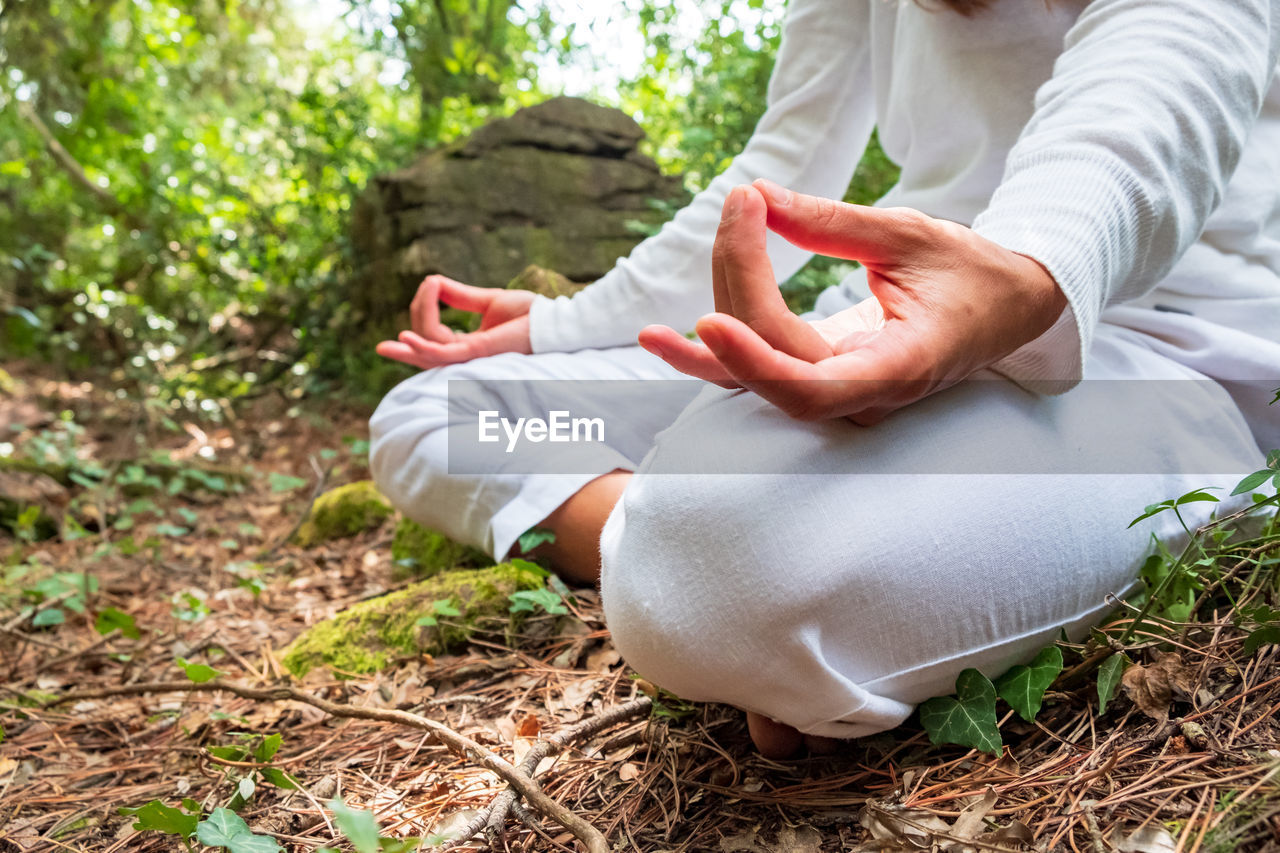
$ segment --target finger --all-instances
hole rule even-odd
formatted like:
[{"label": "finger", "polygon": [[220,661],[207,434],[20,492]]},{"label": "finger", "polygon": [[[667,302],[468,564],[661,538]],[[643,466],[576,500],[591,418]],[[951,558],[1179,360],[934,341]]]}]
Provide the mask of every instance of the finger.
[{"label": "finger", "polygon": [[793,417],[808,420],[829,416],[825,414],[837,401],[830,399],[833,383],[818,381],[822,378],[815,365],[774,348],[747,325],[729,315],[711,314],[701,319],[697,326],[698,334],[724,368],[738,383],[774,404]]},{"label": "finger", "polygon": [[647,351],[657,356],[682,373],[713,383],[725,388],[736,388],[740,387],[705,345],[688,339],[669,327],[654,325],[641,330],[637,342]]},{"label": "finger", "polygon": [[[717,297],[717,312],[730,314],[748,325],[772,346],[798,358],[812,362],[831,355],[831,350],[819,333],[793,313],[786,304],[778,287],[767,252],[766,206],[760,193],[752,187],[737,187],[728,195],[713,250],[713,287],[717,281],[722,294]],[[727,311],[721,306],[727,301],[730,307]]]},{"label": "finger", "polygon": [[724,266],[716,247],[720,246],[720,232],[726,228],[726,222],[730,222],[739,215],[739,206],[742,198],[740,188],[735,186],[726,197],[722,209],[722,214],[712,255],[712,282],[715,313],[733,314],[732,301],[727,289]]},{"label": "finger", "polygon": [[427,366],[421,363],[418,355],[412,347],[398,341],[382,341],[376,345],[375,351],[378,355],[416,367],[423,368]]},{"label": "finger", "polygon": [[467,285],[440,275],[440,300],[451,306],[467,311],[480,312],[485,311],[498,293],[505,292],[496,288],[486,288]]},{"label": "finger", "polygon": [[432,339],[442,339],[438,332],[441,327],[439,320],[439,309],[438,298],[441,276],[431,275],[423,279],[410,306],[411,322],[411,329],[423,336]]},{"label": "finger", "polygon": [[527,340],[522,338],[516,323],[506,323],[485,331],[459,335],[452,341],[442,343],[428,340],[410,331],[400,332],[399,341],[411,347],[425,366],[432,366],[457,363],[507,352],[529,353]]},{"label": "finger", "polygon": [[790,191],[768,181],[758,180],[754,185],[766,199],[768,227],[792,243],[804,249],[828,256],[861,261],[868,264],[892,263],[904,255],[911,255],[933,244],[938,236],[937,222],[925,214],[909,208],[880,208],[849,204]]}]

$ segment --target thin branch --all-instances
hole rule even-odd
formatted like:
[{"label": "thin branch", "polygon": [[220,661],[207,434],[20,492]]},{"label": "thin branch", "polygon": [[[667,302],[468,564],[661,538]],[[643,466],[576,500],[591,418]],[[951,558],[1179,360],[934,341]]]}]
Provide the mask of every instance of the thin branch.
[{"label": "thin branch", "polygon": [[545,793],[531,777],[482,745],[434,720],[404,711],[389,709],[363,708],[329,701],[293,687],[253,688],[221,680],[212,680],[204,683],[181,681],[142,683],[66,693],[43,706],[49,707],[68,702],[128,695],[143,695],[167,692],[226,692],[255,701],[297,701],[313,706],[335,717],[371,720],[398,724],[429,732],[442,744],[459,756],[474,761],[507,781],[534,809],[562,826],[584,844],[590,853],[611,853],[605,837],[594,827]]},{"label": "thin branch", "polygon": [[[518,766],[518,770],[532,778],[542,760],[553,752],[558,752],[576,740],[588,738],[616,724],[648,712],[652,705],[652,700],[646,696],[619,705],[601,714],[578,723],[536,743],[529,751]],[[451,849],[466,843],[483,829],[491,838],[501,829],[516,802],[518,791],[513,785],[497,795],[489,807],[483,810],[452,839],[445,849]]]},{"label": "thin branch", "polygon": [[90,179],[82,166],[59,141],[49,128],[26,101],[17,101],[17,113],[32,126],[44,142],[49,153],[54,160],[76,183],[89,192],[114,215],[121,215],[125,213],[125,208],[113,194]]}]

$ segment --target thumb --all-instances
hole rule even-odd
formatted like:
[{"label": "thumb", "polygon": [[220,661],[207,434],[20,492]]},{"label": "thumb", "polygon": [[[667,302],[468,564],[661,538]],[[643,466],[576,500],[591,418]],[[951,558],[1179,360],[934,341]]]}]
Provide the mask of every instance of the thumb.
[{"label": "thumb", "polygon": [[873,264],[889,264],[910,256],[929,246],[935,239],[937,220],[911,208],[878,208],[841,202],[790,191],[762,178],[754,185],[765,199],[768,210],[767,223],[769,228],[799,247],[819,254]]},{"label": "thumb", "polygon": [[830,347],[809,324],[794,314],[786,304],[776,281],[766,247],[766,207],[760,193],[752,187],[736,187],[728,195],[713,249],[712,270],[717,312],[731,315],[749,326],[770,345],[791,355],[812,362],[831,355]]}]

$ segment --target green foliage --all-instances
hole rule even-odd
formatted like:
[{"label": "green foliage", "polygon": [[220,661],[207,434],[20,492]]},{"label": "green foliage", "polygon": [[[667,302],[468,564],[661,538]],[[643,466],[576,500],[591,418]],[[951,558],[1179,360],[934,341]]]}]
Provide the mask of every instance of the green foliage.
[{"label": "green foliage", "polygon": [[[1252,491],[1260,487],[1270,479],[1273,489],[1280,490],[1280,450],[1272,450],[1267,457],[1266,467],[1243,478],[1232,492],[1233,496]],[[1280,391],[1277,398],[1280,399]]]},{"label": "green foliage", "polygon": [[328,804],[334,816],[334,821],[358,853],[380,853],[380,832],[375,816],[369,811],[352,809],[339,799],[335,799]]},{"label": "green foliage", "polygon": [[995,681],[996,692],[1027,722],[1033,721],[1040,710],[1044,694],[1063,669],[1063,656],[1061,650],[1055,646],[1049,646],[1042,650],[1028,666],[1015,666]]},{"label": "green foliage", "polygon": [[388,3],[354,0],[352,7],[360,14],[365,32],[379,51],[403,60],[416,93],[421,135],[428,140],[448,139],[459,135],[503,108],[509,107],[529,96],[535,71],[531,58],[550,19],[532,3],[517,4],[514,0],[398,0]]},{"label": "green foliage", "polygon": [[216,398],[244,393],[264,371],[301,383],[309,369],[308,361],[279,357],[280,348],[295,355],[329,332],[324,319],[334,311],[331,286],[345,264],[345,213],[368,176],[400,160],[414,130],[395,85],[379,83],[380,58],[339,27],[326,33],[303,23],[308,10],[278,0],[60,2],[7,4],[0,22],[0,52],[7,70],[0,84],[0,276],[0,349],[16,355],[36,354],[67,367],[105,364],[137,382],[165,408],[218,413]]},{"label": "green foliage", "polygon": [[196,834],[199,841],[205,845],[224,848],[231,853],[279,853],[282,849],[272,837],[254,834],[243,819],[232,810],[225,808],[217,808],[207,818],[199,823]]},{"label": "green foliage", "polygon": [[533,590],[523,590],[515,592],[510,595],[511,605],[509,609],[511,613],[528,612],[535,612],[539,608],[551,615],[563,615],[569,612],[564,605],[561,594],[546,587]]},{"label": "green foliage", "polygon": [[431,614],[422,616],[418,618],[415,624],[419,626],[435,626],[438,622],[437,617],[441,616],[450,617],[457,617],[462,615],[461,611],[453,604],[451,599],[438,599],[432,602],[431,609]]},{"label": "green foliage", "polygon": [[554,543],[556,539],[555,533],[547,529],[532,527],[517,539],[517,547],[520,553],[525,554],[529,553],[544,543]]},{"label": "green foliage", "polygon": [[[1128,524],[1130,528],[1142,521],[1169,510],[1173,510],[1181,522],[1182,518],[1177,509],[1188,504],[1199,502],[1219,502],[1219,498],[1207,493],[1209,489],[1197,489],[1178,498],[1166,500],[1146,507],[1143,513]],[[1187,527],[1183,522],[1183,528]]]},{"label": "green foliage", "polygon": [[278,472],[270,472],[268,479],[270,488],[273,493],[277,493],[293,491],[306,485],[308,480],[295,476],[282,474]]},{"label": "green foliage", "polygon": [[181,656],[175,659],[176,665],[183,670],[187,678],[194,683],[206,683],[216,678],[224,673],[205,664],[189,661]]},{"label": "green foliage", "polygon": [[1099,714],[1105,713],[1107,705],[1115,694],[1115,689],[1119,684],[1124,671],[1130,663],[1125,653],[1117,652],[1106,659],[1099,668],[1097,679],[1097,691],[1099,706]]},{"label": "green foliage", "polygon": [[164,834],[175,835],[187,842],[196,832],[200,817],[200,806],[192,799],[183,800],[182,809],[167,806],[157,799],[136,808],[119,808],[118,813],[124,816],[134,817],[133,829],[140,831],[156,831]]},{"label": "green foliage", "polygon": [[[98,580],[87,573],[71,573],[59,572],[38,579],[21,590],[23,597],[33,602],[34,606],[27,608],[26,612],[32,615],[31,619],[33,627],[50,627],[62,624],[67,620],[64,608],[80,614],[86,609],[86,599],[97,592]],[[40,606],[46,602],[58,602],[47,606]]]},{"label": "green foliage", "polygon": [[649,50],[638,78],[619,87],[623,109],[635,116],[645,128],[652,152],[666,169],[683,172],[691,189],[701,189],[720,173],[741,150],[765,109],[765,95],[780,37],[783,3],[778,0],[745,4],[724,0],[708,4],[705,28],[691,41],[683,32],[682,4],[669,1],[642,4],[638,21]]},{"label": "green foliage", "polygon": [[133,616],[114,607],[108,607],[99,612],[95,622],[95,629],[101,634],[106,635],[118,629],[124,637],[131,639],[139,639],[141,635]]},{"label": "green foliage", "polygon": [[352,809],[341,800],[334,798],[328,805],[334,816],[334,821],[339,829],[351,844],[356,853],[411,853],[424,843],[429,846],[437,846],[447,840],[440,836],[431,836],[424,840],[416,837],[409,837],[398,839],[382,836],[375,816],[371,811]]},{"label": "green foliage", "polygon": [[1259,628],[1250,633],[1245,642],[1242,651],[1244,657],[1251,657],[1265,644],[1280,644],[1280,625],[1268,625]]},{"label": "green foliage", "polygon": [[962,671],[956,680],[956,696],[931,698],[920,705],[918,713],[921,723],[934,744],[953,743],[995,754],[1000,753],[1002,742],[996,718],[996,689],[990,680],[978,670],[970,668]]}]

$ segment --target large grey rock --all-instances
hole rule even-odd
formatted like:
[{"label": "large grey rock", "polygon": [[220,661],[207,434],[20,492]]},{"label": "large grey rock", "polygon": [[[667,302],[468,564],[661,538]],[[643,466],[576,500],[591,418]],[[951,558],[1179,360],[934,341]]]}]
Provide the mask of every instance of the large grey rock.
[{"label": "large grey rock", "polygon": [[504,286],[530,264],[554,269],[575,283],[589,282],[603,275],[644,237],[635,223],[659,223],[665,216],[649,203],[653,198],[677,205],[687,200],[679,178],[662,175],[654,162],[637,149],[644,133],[626,114],[579,99],[562,96],[486,125],[458,143],[428,152],[410,166],[374,179],[356,204],[352,229],[359,267],[351,303],[373,321],[389,320],[405,311],[421,278],[434,272],[480,286]]}]

